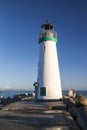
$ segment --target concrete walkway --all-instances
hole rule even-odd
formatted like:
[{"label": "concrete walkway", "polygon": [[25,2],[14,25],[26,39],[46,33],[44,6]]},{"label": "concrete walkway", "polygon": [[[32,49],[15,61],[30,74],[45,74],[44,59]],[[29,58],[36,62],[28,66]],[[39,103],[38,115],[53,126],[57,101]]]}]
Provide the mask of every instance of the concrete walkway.
[{"label": "concrete walkway", "polygon": [[[30,100],[32,101],[22,101],[13,103],[6,106],[1,110],[0,111],[0,130],[80,130],[77,125],[76,123],[70,115],[66,110],[66,106],[62,101],[56,102],[34,102],[34,100]],[[58,109],[59,110],[54,110],[54,109]]]}]

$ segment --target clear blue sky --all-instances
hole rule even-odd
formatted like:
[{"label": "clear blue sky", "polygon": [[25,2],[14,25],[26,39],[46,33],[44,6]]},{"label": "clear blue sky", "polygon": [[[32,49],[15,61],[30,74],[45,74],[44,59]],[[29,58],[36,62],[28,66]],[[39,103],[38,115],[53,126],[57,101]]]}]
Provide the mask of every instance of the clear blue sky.
[{"label": "clear blue sky", "polygon": [[61,75],[62,89],[68,89],[72,88],[79,89],[87,89],[87,0],[0,0],[0,88],[4,88],[8,87],[20,89],[33,89],[33,82],[36,81],[37,77],[37,69],[39,56],[39,52],[38,35],[41,30],[40,26],[43,23],[48,19],[49,21],[55,25],[55,30],[58,34],[58,42],[57,46],[59,59],[60,71]]}]

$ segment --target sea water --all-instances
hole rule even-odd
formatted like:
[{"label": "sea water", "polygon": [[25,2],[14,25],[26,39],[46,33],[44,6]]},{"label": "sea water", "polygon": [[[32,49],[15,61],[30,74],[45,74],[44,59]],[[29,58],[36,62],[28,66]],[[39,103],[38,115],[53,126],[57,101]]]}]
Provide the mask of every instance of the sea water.
[{"label": "sea water", "polygon": [[33,93],[33,91],[23,90],[9,90],[7,91],[2,91],[0,92],[0,96],[3,96],[4,98],[11,97],[9,98],[14,98],[15,95],[28,93],[31,94]]},{"label": "sea water", "polygon": [[[19,94],[23,94],[27,93],[32,94],[33,92],[34,91],[22,90],[17,90],[13,91],[15,90],[12,90],[8,91],[2,91],[0,92],[0,96],[3,96],[5,98],[9,97],[11,98],[15,97],[13,96]],[[87,97],[87,90],[84,91],[83,89],[83,91],[79,90],[77,91],[76,92],[76,93],[81,95]],[[67,95],[68,93],[69,92],[65,90],[64,89],[63,94]]]}]

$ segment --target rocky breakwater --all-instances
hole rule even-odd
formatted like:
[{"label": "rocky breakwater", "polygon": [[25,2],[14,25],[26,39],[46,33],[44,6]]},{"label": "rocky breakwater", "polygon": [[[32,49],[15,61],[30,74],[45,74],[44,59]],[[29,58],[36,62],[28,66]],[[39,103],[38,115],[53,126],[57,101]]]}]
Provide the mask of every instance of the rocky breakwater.
[{"label": "rocky breakwater", "polygon": [[4,106],[14,102],[22,101],[26,101],[34,98],[34,93],[30,94],[29,93],[19,94],[19,92],[16,96],[15,94],[13,98],[9,97],[5,98],[2,96],[0,96],[0,109],[4,108],[2,107]]},{"label": "rocky breakwater", "polygon": [[81,95],[79,95],[74,91],[76,90],[71,89],[70,91],[69,89],[68,95],[64,96],[64,101],[67,105],[67,109],[75,120],[76,120],[78,124],[82,130],[87,130],[87,98]]}]

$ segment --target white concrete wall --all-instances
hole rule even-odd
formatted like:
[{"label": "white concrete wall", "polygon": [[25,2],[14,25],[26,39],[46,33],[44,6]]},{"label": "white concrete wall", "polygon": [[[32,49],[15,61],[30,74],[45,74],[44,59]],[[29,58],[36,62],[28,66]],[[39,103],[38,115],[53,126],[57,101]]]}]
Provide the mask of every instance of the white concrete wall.
[{"label": "white concrete wall", "polygon": [[[38,95],[38,99],[58,99],[62,98],[61,83],[60,79],[60,75],[58,61],[57,52],[56,45],[55,41],[45,41],[42,43],[40,43],[40,52],[39,56],[38,71],[38,77],[37,81],[39,84]],[[46,87],[46,96],[40,96],[40,87]]]}]

